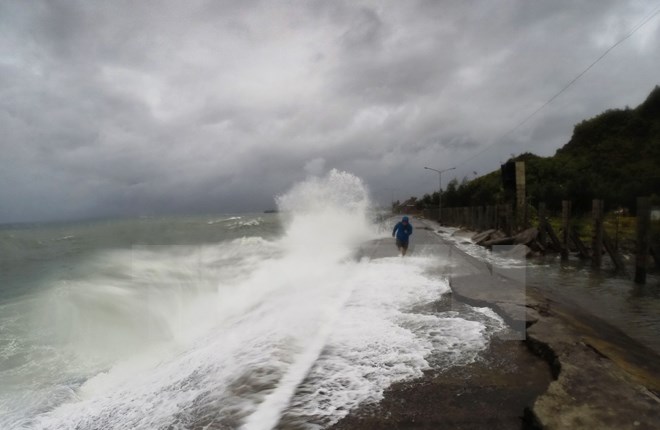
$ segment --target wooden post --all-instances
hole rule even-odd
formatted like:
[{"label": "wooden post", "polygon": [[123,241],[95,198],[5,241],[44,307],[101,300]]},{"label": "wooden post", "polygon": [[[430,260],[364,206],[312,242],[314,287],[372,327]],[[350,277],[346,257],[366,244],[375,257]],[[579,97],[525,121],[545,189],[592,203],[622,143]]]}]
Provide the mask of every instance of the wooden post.
[{"label": "wooden post", "polygon": [[601,267],[602,260],[603,240],[603,201],[599,199],[593,199],[592,204],[593,230],[592,239],[592,267]]},{"label": "wooden post", "polygon": [[490,229],[491,227],[489,206],[483,206],[482,209],[483,210],[482,215],[483,216],[482,221],[482,227],[483,225],[484,230]]},{"label": "wooden post", "polygon": [[484,229],[488,229],[492,228],[492,223],[491,223],[489,206],[483,206],[483,225]]},{"label": "wooden post", "polygon": [[613,263],[618,271],[625,271],[625,265],[623,260],[614,246],[612,242],[605,231],[603,229],[603,244],[607,253],[608,253]]},{"label": "wooden post", "polygon": [[493,225],[493,207],[491,206],[486,206],[486,229],[489,229],[494,228]]},{"label": "wooden post", "polygon": [[477,230],[482,231],[483,229],[483,206],[478,206],[477,209]]},{"label": "wooden post", "polygon": [[571,207],[571,202],[564,200],[562,203],[562,245],[561,256],[562,260],[567,260],[569,253],[570,227]]},{"label": "wooden post", "polygon": [[577,232],[573,227],[570,233],[570,237],[573,242],[575,245],[578,251],[580,258],[584,260],[589,258],[589,253],[586,247],[582,242]]},{"label": "wooden post", "polygon": [[511,204],[507,204],[506,206],[505,204],[505,229],[506,234],[510,236],[512,235],[514,230],[513,223],[513,208]]},{"label": "wooden post", "polygon": [[499,228],[498,227],[498,205],[496,204],[490,207],[491,212],[490,221],[490,228],[495,229]]},{"label": "wooden post", "polygon": [[647,197],[641,197],[637,199],[637,224],[636,247],[636,264],[634,281],[643,285],[646,281],[648,258],[650,243],[650,199]]},{"label": "wooden post", "polygon": [[654,260],[657,268],[660,268],[660,250],[656,245],[652,244],[649,245],[650,253]]},{"label": "wooden post", "polygon": [[516,224],[519,229],[523,229],[527,227],[526,199],[525,180],[525,165],[524,161],[518,161],[515,163],[516,181]]},{"label": "wooden post", "polygon": [[545,202],[539,202],[538,213],[539,223],[538,228],[538,235],[537,239],[541,246],[545,248],[547,243],[546,238],[546,232],[547,228],[546,225],[547,223],[546,206]]},{"label": "wooden post", "polygon": [[475,231],[479,231],[480,229],[480,215],[479,211],[480,207],[479,206],[475,206],[474,208],[473,206],[473,221],[474,225],[473,227]]},{"label": "wooden post", "polygon": [[546,231],[551,240],[552,245],[553,243],[553,249],[554,247],[556,251],[557,250],[561,251],[563,248],[559,239],[556,235],[552,227],[549,223],[545,224]]},{"label": "wooden post", "polygon": [[473,230],[475,231],[479,231],[479,207],[477,206],[473,206],[472,209]]},{"label": "wooden post", "polygon": [[503,232],[507,233],[509,232],[508,219],[508,211],[507,206],[508,205],[504,204],[499,206],[499,227]]},{"label": "wooden post", "polygon": [[481,231],[482,229],[482,206],[477,206],[475,209],[475,226],[477,231]]},{"label": "wooden post", "polygon": [[490,224],[489,228],[496,229],[498,228],[498,205],[496,204],[492,206],[490,206],[490,210],[489,223]]}]

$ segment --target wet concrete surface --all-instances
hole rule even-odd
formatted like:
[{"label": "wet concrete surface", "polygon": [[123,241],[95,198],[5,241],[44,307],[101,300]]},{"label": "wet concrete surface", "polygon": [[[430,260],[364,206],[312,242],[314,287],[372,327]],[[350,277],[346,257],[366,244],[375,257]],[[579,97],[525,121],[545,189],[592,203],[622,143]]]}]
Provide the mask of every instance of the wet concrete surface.
[{"label": "wet concrete surface", "polygon": [[423,378],[413,381],[395,384],[384,393],[384,399],[377,405],[366,406],[355,411],[331,428],[335,430],[362,429],[461,429],[472,430],[482,429],[505,430],[523,428],[525,408],[533,403],[536,397],[545,391],[552,378],[547,363],[530,353],[528,349],[519,342],[496,339],[476,362],[469,365],[451,368],[441,372],[427,372]]},{"label": "wet concrete surface", "polygon": [[[482,352],[476,361],[468,365],[454,367],[440,371],[427,371],[422,378],[392,385],[385,391],[383,400],[378,405],[364,405],[330,428],[336,430],[365,429],[520,429],[524,427],[525,410],[547,389],[552,380],[551,368],[545,360],[532,353],[526,345],[519,340],[524,335],[512,328],[496,335],[486,350]],[[429,252],[439,254],[448,263],[437,268],[436,274],[447,278],[490,274],[489,266],[455,250],[453,246],[442,241],[433,228],[413,218],[415,230],[410,249],[410,255]],[[393,241],[383,239],[363,245],[362,255],[371,258],[379,258],[397,256]],[[456,310],[465,304],[457,300],[457,295],[449,294],[430,306],[430,311]],[[525,297],[519,294],[515,298]],[[428,357],[430,363],[434,357]]]},{"label": "wet concrete surface", "polygon": [[[547,292],[525,288],[515,276],[507,276],[506,270],[494,274],[491,267],[448,245],[445,251],[453,263],[439,271],[450,278],[453,298],[469,304],[490,307],[500,314],[512,327],[513,340],[495,339],[477,362],[438,373],[429,372],[421,379],[394,385],[387,390],[381,404],[365,406],[355,411],[331,428],[338,429],[501,429],[537,428],[554,429],[660,429],[660,357],[651,350],[628,337],[624,333],[563,298],[549,296]],[[429,223],[416,221],[417,242],[423,245],[441,241]],[[370,251],[373,257],[389,256],[390,252],[376,243]]]}]

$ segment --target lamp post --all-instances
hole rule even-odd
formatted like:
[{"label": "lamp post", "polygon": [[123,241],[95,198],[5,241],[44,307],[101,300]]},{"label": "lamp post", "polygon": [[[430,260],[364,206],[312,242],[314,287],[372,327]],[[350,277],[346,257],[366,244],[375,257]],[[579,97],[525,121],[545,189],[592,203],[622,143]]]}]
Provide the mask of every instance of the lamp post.
[{"label": "lamp post", "polygon": [[443,170],[439,170],[427,167],[423,167],[425,169],[437,172],[439,176],[439,200],[438,211],[439,209],[438,216],[438,221],[441,225],[441,219],[442,201],[441,196],[442,198],[442,181],[441,177],[442,173],[447,171],[454,170],[455,170],[455,167],[449,168]]}]

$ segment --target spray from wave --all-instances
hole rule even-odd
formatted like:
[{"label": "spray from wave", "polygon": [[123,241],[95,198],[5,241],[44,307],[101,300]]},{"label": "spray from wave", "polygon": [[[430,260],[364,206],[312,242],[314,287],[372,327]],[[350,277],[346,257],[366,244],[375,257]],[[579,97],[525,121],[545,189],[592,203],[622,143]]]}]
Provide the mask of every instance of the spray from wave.
[{"label": "spray from wave", "polygon": [[55,401],[4,406],[11,412],[2,424],[10,428],[70,429],[159,428],[225,428],[270,429],[283,424],[319,429],[336,422],[361,403],[379,401],[385,388],[395,382],[417,377],[430,367],[428,357],[441,355],[445,366],[469,363],[486,345],[489,337],[502,321],[482,311],[469,321],[454,312],[436,313],[418,311],[419,305],[432,302],[449,290],[446,280],[429,275],[429,269],[440,263],[430,258],[385,258],[372,261],[351,259],[357,245],[378,235],[367,220],[368,192],[359,177],[334,170],[323,178],[310,178],[276,199],[287,226],[281,238],[272,241],[253,236],[201,247],[139,247],[132,250],[116,250],[101,256],[96,267],[72,287],[55,286],[33,306],[50,319],[53,332],[66,333],[67,340],[54,345],[55,354],[46,371],[61,374],[63,368],[67,377],[51,377],[43,390],[44,398],[56,391],[62,393]]},{"label": "spray from wave", "polygon": [[277,203],[281,212],[288,215],[286,231],[283,241],[288,250],[296,254],[297,259],[305,255],[313,259],[328,259],[345,257],[345,254],[364,241],[374,237],[375,233],[366,216],[370,205],[367,188],[361,179],[349,173],[332,169],[325,178],[312,177],[296,185],[287,193],[277,198]]}]

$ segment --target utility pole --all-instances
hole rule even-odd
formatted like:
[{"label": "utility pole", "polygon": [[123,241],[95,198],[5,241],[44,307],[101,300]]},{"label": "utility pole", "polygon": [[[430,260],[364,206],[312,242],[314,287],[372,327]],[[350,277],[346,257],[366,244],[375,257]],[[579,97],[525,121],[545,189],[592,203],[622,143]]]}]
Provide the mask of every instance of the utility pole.
[{"label": "utility pole", "polygon": [[441,223],[442,211],[442,176],[441,176],[443,172],[449,171],[451,170],[455,170],[455,167],[450,168],[442,170],[439,170],[427,167],[424,167],[424,169],[430,170],[434,171],[438,173],[439,181],[439,195],[438,216],[438,223],[442,224]]}]

